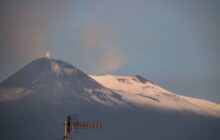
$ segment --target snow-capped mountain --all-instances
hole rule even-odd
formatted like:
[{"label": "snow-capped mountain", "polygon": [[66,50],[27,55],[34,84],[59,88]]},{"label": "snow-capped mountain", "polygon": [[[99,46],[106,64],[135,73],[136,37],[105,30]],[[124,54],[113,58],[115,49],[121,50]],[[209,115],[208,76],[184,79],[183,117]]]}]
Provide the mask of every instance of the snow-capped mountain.
[{"label": "snow-capped mountain", "polygon": [[62,139],[63,131],[63,121],[68,114],[79,114],[80,119],[101,121],[104,124],[102,130],[90,133],[90,131],[74,134],[74,139],[111,140],[137,140],[144,140],[148,139],[159,140],[187,140],[210,140],[220,140],[220,109],[219,105],[208,101],[181,96],[168,91],[140,76],[115,76],[111,75],[97,76],[88,75],[72,65],[63,61],[46,57],[40,58],[28,64],[0,84],[0,139],[15,140],[21,140],[28,139],[35,140]]},{"label": "snow-capped mountain", "polygon": [[46,58],[41,58],[34,61],[27,65],[10,77],[4,81],[0,85],[0,101],[15,101],[21,99],[28,99],[32,96],[37,96],[34,98],[41,98],[42,100],[46,100],[58,103],[71,102],[77,102],[81,103],[86,102],[92,102],[90,101],[101,103],[105,105],[110,105],[114,106],[121,105],[125,104],[120,100],[120,96],[109,89],[101,85],[81,71],[75,67],[63,61],[44,57]]},{"label": "snow-capped mountain", "polygon": [[114,91],[119,94],[122,98],[122,100],[126,101],[127,103],[135,105],[135,106],[144,108],[153,107],[161,109],[165,109],[179,111],[189,111],[205,115],[212,115],[218,117],[220,117],[220,105],[205,100],[188,97],[175,94],[153,83],[138,75],[136,76],[116,76],[112,75],[96,76],[90,75],[90,77],[91,77],[104,86]]},{"label": "snow-capped mountain", "polygon": [[136,76],[116,76],[112,75],[96,76],[91,75],[89,76],[74,66],[63,61],[45,57],[36,60],[25,66],[20,70],[0,84],[0,101],[15,101],[20,99],[27,100],[34,96],[35,99],[52,101],[53,102],[59,104],[71,102],[80,103],[93,102],[113,107],[130,107],[147,108],[152,107],[156,109],[163,109],[182,112],[188,111],[204,115],[208,115],[220,117],[220,105],[204,100],[177,95],[153,83],[138,75]]}]

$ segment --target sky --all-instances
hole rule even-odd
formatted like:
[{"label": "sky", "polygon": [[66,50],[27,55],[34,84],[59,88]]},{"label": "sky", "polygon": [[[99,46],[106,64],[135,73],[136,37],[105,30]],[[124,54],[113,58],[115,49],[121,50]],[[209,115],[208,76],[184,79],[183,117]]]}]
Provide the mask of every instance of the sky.
[{"label": "sky", "polygon": [[0,0],[0,82],[4,80],[26,64],[40,57],[44,57],[48,51],[54,59],[60,59],[72,64],[88,74],[101,75],[105,74],[126,75],[141,75],[147,79],[152,81],[173,92],[183,95],[199,98],[207,99],[215,102],[220,103],[220,18],[220,2],[217,0],[71,0]]}]

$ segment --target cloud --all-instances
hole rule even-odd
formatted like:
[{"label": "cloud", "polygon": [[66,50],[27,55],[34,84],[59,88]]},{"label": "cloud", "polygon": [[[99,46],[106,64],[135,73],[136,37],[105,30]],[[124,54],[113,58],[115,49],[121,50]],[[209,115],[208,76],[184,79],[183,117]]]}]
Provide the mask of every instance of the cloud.
[{"label": "cloud", "polygon": [[[30,0],[29,2],[17,3],[12,0],[10,0],[0,4],[0,22],[1,20],[0,29],[0,63],[1,67],[0,76],[0,81],[2,81],[23,66],[31,61],[40,57],[45,56],[46,51],[49,50],[53,53],[55,57],[59,57],[64,60],[66,59],[69,62],[77,66],[84,67],[82,70],[86,72],[98,74],[116,71],[123,64],[123,55],[120,49],[122,47],[116,41],[120,33],[118,28],[109,24],[98,22],[94,22],[93,18],[87,22],[82,21],[80,28],[77,28],[72,35],[72,31],[75,27],[70,23],[77,24],[74,19],[78,19],[74,15],[72,5],[67,2],[62,2],[57,0],[53,1],[49,0],[37,1]],[[73,42],[71,36],[74,35]],[[71,37],[70,41],[66,39]]]},{"label": "cloud", "polygon": [[0,10],[0,20],[1,22],[0,27],[1,31],[0,36],[7,48],[11,48],[12,51],[16,49],[16,53],[20,53],[24,56],[32,59],[38,57],[42,56],[42,51],[44,54],[47,49],[48,51],[48,47],[51,40],[50,40],[53,36],[52,31],[56,30],[56,27],[64,21],[68,16],[64,16],[69,12],[64,7],[66,3],[62,4],[63,3],[57,0],[51,1],[52,0],[37,1],[31,0],[27,2],[27,1],[20,0],[24,2],[18,3],[12,0],[9,0],[9,2],[1,3],[3,5]]},{"label": "cloud", "polygon": [[92,71],[97,74],[100,74],[112,72],[118,70],[123,63],[123,55],[120,49],[120,45],[116,43],[116,39],[119,35],[120,34],[119,29],[115,27],[108,24],[99,23],[95,22],[83,27],[81,34],[81,41],[82,45],[89,53],[89,55],[97,55],[92,58],[95,59],[95,63],[93,63],[94,67]]},{"label": "cloud", "polygon": [[0,80],[4,79],[20,68],[25,64],[37,58],[44,56],[46,51],[50,48],[50,45],[52,36],[49,30],[54,30],[58,24],[63,21],[62,19],[67,18],[63,15],[67,12],[63,7],[59,1],[52,1],[48,0],[42,1],[33,1],[31,0],[27,2],[22,0],[23,2],[18,3],[12,0],[8,0],[10,1],[1,2],[0,7],[0,22],[1,20],[0,28],[1,32],[0,33],[0,61],[1,67],[0,76]]},{"label": "cloud", "polygon": [[105,73],[112,72],[118,70],[123,63],[123,57],[122,55],[116,48],[112,47],[110,51],[109,49],[107,53],[102,56],[101,55],[101,60],[99,64],[100,70],[101,70],[100,73]]},{"label": "cloud", "polygon": [[25,64],[36,58],[43,55],[44,51],[45,41],[45,30],[44,28],[40,26],[39,22],[36,21],[40,20],[40,18],[36,16],[36,11],[31,10],[28,6],[20,5],[16,5],[7,3],[4,8],[0,10],[1,14],[0,15],[0,22],[1,20],[0,28],[1,32],[0,33],[0,62],[1,66],[0,79],[2,80],[4,79],[20,68]]}]

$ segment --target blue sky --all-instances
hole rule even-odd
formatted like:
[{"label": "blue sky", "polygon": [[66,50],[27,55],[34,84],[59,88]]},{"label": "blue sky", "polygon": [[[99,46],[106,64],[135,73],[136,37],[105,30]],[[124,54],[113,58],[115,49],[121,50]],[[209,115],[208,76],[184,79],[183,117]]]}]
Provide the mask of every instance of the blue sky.
[{"label": "blue sky", "polygon": [[10,75],[29,62],[37,58],[44,56],[48,50],[54,58],[65,60],[89,74],[94,74],[141,75],[176,93],[189,96],[211,100],[220,103],[220,72],[220,59],[219,55],[220,51],[220,12],[219,8],[220,4],[217,0],[78,0],[70,1],[46,0],[42,1],[26,0],[17,1],[11,0],[2,0],[0,6],[1,11],[0,18],[2,22],[0,26],[1,31],[0,36],[0,63],[1,67],[0,76],[0,81],[2,81]]}]

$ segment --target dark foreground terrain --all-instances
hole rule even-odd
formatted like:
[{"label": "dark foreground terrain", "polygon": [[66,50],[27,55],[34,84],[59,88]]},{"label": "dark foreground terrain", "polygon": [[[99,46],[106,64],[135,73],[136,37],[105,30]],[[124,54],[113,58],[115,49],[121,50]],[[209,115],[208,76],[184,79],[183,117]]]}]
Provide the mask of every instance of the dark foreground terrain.
[{"label": "dark foreground terrain", "polygon": [[77,130],[77,133],[70,135],[70,138],[81,140],[85,139],[98,140],[124,140],[122,139],[131,140],[144,140],[148,139],[153,140],[220,140],[220,120],[191,114],[189,113],[182,113],[166,112],[157,110],[139,110],[134,108],[129,110],[104,107],[104,106],[101,107],[97,104],[86,105],[64,104],[50,104],[47,102],[38,103],[33,101],[31,103],[27,101],[23,102],[9,103],[1,103],[0,106],[1,113],[0,118],[0,139],[5,140],[23,140],[27,139],[34,140],[61,140],[63,135],[63,121],[67,115],[75,113],[79,114],[79,120],[98,121],[102,122],[103,128],[98,130],[88,129]]}]

